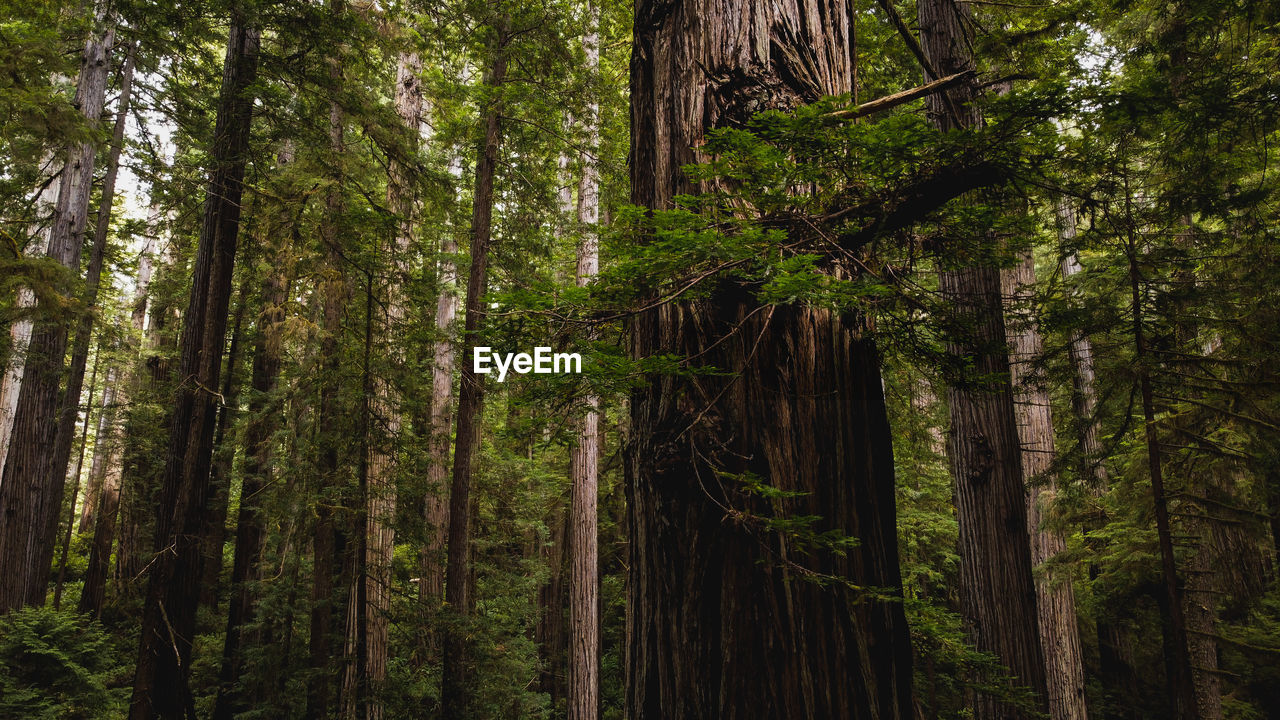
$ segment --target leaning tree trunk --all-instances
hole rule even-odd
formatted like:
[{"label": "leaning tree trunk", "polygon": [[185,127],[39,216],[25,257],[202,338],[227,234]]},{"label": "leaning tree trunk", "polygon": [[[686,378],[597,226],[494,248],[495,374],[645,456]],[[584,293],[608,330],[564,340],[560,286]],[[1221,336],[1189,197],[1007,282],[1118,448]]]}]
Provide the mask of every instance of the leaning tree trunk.
[{"label": "leaning tree trunk", "polygon": [[[599,712],[599,623],[597,522],[599,440],[599,399],[593,392],[585,399],[586,411],[571,457],[571,490],[569,520],[570,533],[569,616],[568,720],[596,720]],[[582,132],[586,147],[581,154],[582,172],[579,184],[578,217],[581,236],[577,261],[577,285],[586,286],[599,271],[599,175],[596,158],[599,143],[598,104],[593,98],[588,104],[583,120]],[[589,27],[583,39],[587,73],[594,78],[599,66],[599,3],[591,2],[588,8]]]},{"label": "leaning tree trunk", "polygon": [[[911,651],[899,591],[892,447],[881,382],[880,361],[867,318],[801,306],[760,307],[749,290],[722,280],[705,300],[673,302],[643,311],[631,321],[631,356],[677,355],[693,366],[732,372],[651,376],[632,394],[630,461],[627,468],[629,544],[627,717],[635,718],[906,718],[911,716]],[[754,110],[787,107],[852,90],[851,6],[838,0],[758,3],[729,0],[666,2],[643,0],[636,7],[631,79],[632,202],[657,210],[671,208],[674,195],[696,191],[680,169],[700,157],[694,149],[708,129],[722,123],[744,123]],[[812,530],[857,537],[860,545],[846,554],[797,551],[760,518],[822,516]],[[774,506],[734,482],[746,476],[794,495]],[[867,597],[852,587],[881,587],[889,596]],[[827,578],[829,583],[808,582],[807,573]]]},{"label": "leaning tree trunk", "polygon": [[[469,596],[470,555],[471,491],[473,463],[480,443],[479,431],[483,404],[483,386],[471,363],[464,362],[461,367],[453,468],[450,485],[446,585],[446,601],[455,618],[445,626],[442,661],[442,717],[446,720],[458,720],[468,716],[470,662],[466,631],[461,625],[469,616],[472,602]],[[463,347],[465,358],[482,340],[481,332],[492,229],[495,175],[502,135],[502,104],[499,97],[506,78],[509,22],[505,16],[494,29],[490,43],[491,61],[485,80],[489,101],[482,114],[484,133],[476,164],[471,229],[471,263],[464,309]]]},{"label": "leaning tree trunk", "polygon": [[204,207],[204,218],[193,268],[193,284],[181,338],[180,382],[174,401],[167,456],[157,504],[156,555],[150,566],[129,719],[180,718],[194,713],[193,699],[187,684],[200,590],[204,523],[218,399],[212,389],[219,386],[253,107],[252,87],[257,74],[260,35],[238,8],[233,10],[211,151],[211,169]]},{"label": "leaning tree trunk", "polygon": [[1048,526],[1047,515],[1057,496],[1057,484],[1053,468],[1056,458],[1050,400],[1045,379],[1035,371],[1035,364],[1043,354],[1043,346],[1033,308],[1029,306],[1035,282],[1034,263],[1028,248],[1021,255],[1017,264],[1003,273],[1004,295],[1011,304],[1009,315],[1006,319],[1011,351],[1010,373],[1015,393],[1015,404],[1024,480],[1028,488],[1026,512],[1033,566],[1043,568],[1043,573],[1035,578],[1040,639],[1044,655],[1049,715],[1052,720],[1084,720],[1087,716],[1082,652],[1077,624],[1075,595],[1069,570],[1065,572],[1050,563],[1066,546],[1062,532]]},{"label": "leaning tree trunk", "polygon": [[[1041,710],[1045,710],[1046,678],[1038,624],[1036,593],[1028,535],[1027,506],[1002,307],[1000,269],[992,263],[940,272],[940,292],[953,305],[958,331],[948,341],[948,351],[975,376],[953,384],[948,391],[951,427],[948,439],[948,455],[955,484],[961,561],[962,613],[970,635],[979,650],[992,653],[1010,670],[1014,683],[1031,689]],[[920,0],[919,15],[922,56],[929,66],[928,73],[946,76],[975,68],[967,29],[971,21],[969,6],[949,0]],[[953,90],[930,96],[926,101],[932,123],[943,131],[980,127],[982,118],[971,104],[977,88],[972,80]],[[1019,708],[983,692],[972,699],[977,717],[1031,718],[1034,710]]]},{"label": "leaning tree trunk", "polygon": [[[34,321],[24,360],[24,371],[13,414],[11,436],[0,483],[0,564],[4,569],[4,579],[0,583],[0,613],[25,606],[44,604],[65,482],[65,462],[63,476],[53,477],[51,449],[56,439],[59,417],[59,392],[68,334],[66,325],[51,316]],[[68,146],[46,256],[78,275],[92,185],[96,144],[91,139]],[[86,43],[76,91],[76,103],[90,129],[98,126],[105,99],[114,29],[108,22],[104,4],[99,6],[94,27]]]}]

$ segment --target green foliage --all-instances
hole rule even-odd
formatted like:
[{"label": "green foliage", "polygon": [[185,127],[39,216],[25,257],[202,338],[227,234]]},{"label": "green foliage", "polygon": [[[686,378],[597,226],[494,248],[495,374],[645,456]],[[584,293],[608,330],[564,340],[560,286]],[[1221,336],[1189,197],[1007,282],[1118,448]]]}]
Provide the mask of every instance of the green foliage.
[{"label": "green foliage", "polygon": [[0,617],[0,717],[32,719],[89,719],[123,717],[127,702],[127,694],[123,687],[131,671],[119,645],[101,625],[88,621],[72,611],[56,611],[46,608],[27,608]]}]

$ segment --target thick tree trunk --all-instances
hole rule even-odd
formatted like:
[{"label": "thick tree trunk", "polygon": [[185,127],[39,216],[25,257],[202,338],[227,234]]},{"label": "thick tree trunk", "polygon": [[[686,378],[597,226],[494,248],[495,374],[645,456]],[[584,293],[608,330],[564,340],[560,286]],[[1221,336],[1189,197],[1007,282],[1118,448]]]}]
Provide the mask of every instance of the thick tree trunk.
[{"label": "thick tree trunk", "polygon": [[[353,529],[350,510],[354,505],[350,484],[342,462],[342,451],[349,442],[350,421],[345,417],[341,397],[341,348],[344,308],[352,293],[344,262],[340,224],[345,208],[342,165],[345,130],[344,109],[335,100],[329,104],[328,132],[331,174],[320,231],[325,266],[320,291],[322,308],[320,401],[316,420],[318,431],[318,474],[317,519],[315,527],[310,647],[311,677],[309,681],[306,716],[310,719],[328,718],[334,708],[343,708],[344,667],[353,660],[348,651],[346,618],[356,575],[350,543]],[[337,93],[343,82],[343,48],[336,48],[329,59],[331,92]],[[330,0],[330,12],[337,23],[344,12],[343,0]],[[340,695],[334,698],[335,685]]]},{"label": "thick tree trunk", "polygon": [[[587,408],[571,457],[569,608],[568,720],[595,720],[599,713],[599,625],[597,524],[598,520],[599,398],[592,393],[584,400]],[[592,99],[583,118],[582,134],[587,148],[581,155],[582,173],[579,184],[578,217],[581,236],[577,261],[577,285],[586,286],[599,271],[599,174],[595,158],[599,145],[598,104]],[[593,1],[588,7],[589,27],[583,39],[587,72],[593,77],[599,70],[599,3]]]},{"label": "thick tree trunk", "polygon": [[[749,291],[724,282],[706,300],[665,304],[637,315],[630,327],[634,359],[670,353],[731,374],[653,376],[633,393],[627,487],[630,556],[628,594],[627,716],[633,718],[910,718],[911,652],[899,590],[893,461],[877,353],[867,319],[809,307],[759,307]],[[632,201],[653,209],[670,208],[674,194],[695,191],[680,168],[698,159],[695,147],[710,126],[747,120],[752,111],[790,106],[852,89],[850,6],[845,2],[811,1],[764,4],[726,0],[637,3],[631,79]],[[800,552],[766,523],[773,517],[822,516],[812,530],[858,537],[859,546],[844,556],[824,550]],[[736,482],[747,477],[797,495],[771,503]],[[891,597],[865,597],[854,588],[882,587]],[[808,582],[810,574],[829,579],[828,583]]]},{"label": "thick tree trunk", "polygon": [[455,360],[454,323],[458,307],[456,255],[458,251],[456,236],[451,228],[443,237],[438,266],[439,289],[434,324],[437,335],[433,348],[433,373],[429,425],[429,457],[426,472],[427,488],[424,508],[427,540],[420,557],[419,596],[428,617],[436,615],[444,597],[445,541],[448,519],[447,483],[449,479],[453,383]]},{"label": "thick tree trunk", "polygon": [[101,197],[85,285],[84,300],[86,308],[78,323],[59,420],[53,445],[48,481],[50,488],[64,484],[71,453],[82,387],[92,336],[107,239],[113,207],[114,196],[131,96],[134,67],[134,50],[131,44],[127,49],[122,72],[121,86],[109,155],[101,191]]},{"label": "thick tree trunk", "polygon": [[[217,696],[213,714],[214,720],[228,720],[248,708],[247,695],[240,686],[243,671],[246,628],[255,622],[257,593],[254,585],[260,577],[266,526],[262,512],[264,497],[271,483],[270,470],[274,445],[272,438],[278,425],[279,408],[273,396],[281,367],[284,313],[290,285],[289,264],[282,260],[290,255],[291,218],[288,210],[281,210],[281,223],[269,229],[262,241],[271,259],[259,295],[261,306],[254,339],[247,421],[244,438],[245,453],[230,586],[231,590]],[[292,147],[287,143],[278,155],[277,167],[282,168],[292,162]]]},{"label": "thick tree trunk", "polygon": [[[399,393],[393,382],[381,377],[374,380],[375,390],[373,415],[384,430],[381,437],[372,439],[368,468],[366,572],[363,579],[367,603],[365,681],[369,697],[365,713],[367,720],[382,720],[384,707],[378,698],[386,681],[388,656],[388,626],[391,607],[391,569],[394,547],[394,519],[397,499],[395,481],[397,462],[394,449],[402,424]],[[415,212],[417,200],[409,163],[394,154],[389,163],[387,195],[388,205],[397,216],[397,228],[389,249],[393,264],[378,343],[386,347],[389,357],[399,359],[404,355],[393,345],[405,321],[408,302],[403,286],[411,272],[410,258],[416,230]],[[414,158],[418,150],[423,109],[422,86],[422,61],[416,51],[404,51],[399,55],[395,91],[395,107],[403,125],[406,159]]]},{"label": "thick tree trunk", "polygon": [[[59,389],[67,343],[67,326],[55,318],[43,318],[34,323],[24,362],[24,373],[13,416],[13,428],[0,483],[0,566],[5,568],[0,588],[0,612],[45,602],[65,481],[65,461],[62,475],[54,479],[52,452],[59,424]],[[91,140],[68,147],[46,256],[78,275],[91,192],[96,148]],[[90,128],[98,126],[104,103],[115,28],[106,20],[105,5],[100,5],[95,24],[86,43],[76,90],[76,103]]]},{"label": "thick tree trunk", "polygon": [[200,595],[204,521],[218,400],[215,390],[219,385],[241,208],[241,201],[253,107],[251,89],[257,73],[260,42],[258,29],[248,26],[239,10],[233,10],[211,153],[212,166],[204,207],[204,219],[193,269],[193,284],[181,340],[180,382],[174,401],[168,451],[157,504],[156,555],[151,563],[141,629],[141,641],[130,709],[130,720],[181,718],[193,712],[193,699],[187,684],[195,626],[195,612]]},{"label": "thick tree trunk", "polygon": [[1187,626],[1188,653],[1195,686],[1197,720],[1222,720],[1222,691],[1218,659],[1217,627],[1220,590],[1216,584],[1214,541],[1213,520],[1206,515],[1207,507],[1197,507],[1193,501],[1189,506],[1184,505],[1183,513],[1189,515],[1187,531],[1195,540],[1195,547],[1186,562],[1186,580],[1183,600]]},{"label": "thick tree trunk", "polygon": [[[955,484],[961,561],[962,613],[977,649],[992,653],[1007,666],[1016,684],[1030,688],[1042,710],[1047,709],[1045,667],[1038,629],[1036,594],[1028,536],[1027,501],[1007,353],[999,267],[976,266],[940,272],[940,292],[952,305],[964,336],[948,338],[948,351],[972,371],[974,378],[999,378],[989,382],[967,379],[947,389],[951,423],[948,439],[948,455]],[[949,0],[920,0],[918,13],[923,56],[941,77],[974,69],[968,32],[970,6]],[[976,90],[972,81],[952,90],[930,96],[926,101],[933,124],[943,131],[980,126],[982,119],[970,102]],[[1020,709],[985,693],[972,699],[976,717],[1031,718],[1034,711]]]},{"label": "thick tree trunk", "polygon": [[[15,305],[16,309],[23,314],[10,326],[10,350],[6,359],[5,374],[0,380],[0,443],[0,482],[3,481],[3,469],[6,462],[12,436],[13,423],[25,368],[25,363],[34,323],[29,314],[35,306],[34,292],[26,286],[18,290]],[[41,196],[40,204],[52,206],[56,201],[56,189],[51,181]]]},{"label": "thick tree trunk", "polygon": [[1042,568],[1036,579],[1037,608],[1041,644],[1043,648],[1050,719],[1055,720],[1085,720],[1086,714],[1083,659],[1077,622],[1075,595],[1070,574],[1045,565],[1066,548],[1065,539],[1060,531],[1046,526],[1046,518],[1057,496],[1057,485],[1053,470],[1056,457],[1050,400],[1045,379],[1036,373],[1035,364],[1043,355],[1043,346],[1033,308],[1029,306],[1035,282],[1034,262],[1029,249],[1024,251],[1016,265],[1003,272],[1004,295],[1011,304],[1006,320],[1011,352],[1010,367],[1021,452],[1022,471],[1028,490],[1026,511],[1033,567]]},{"label": "thick tree trunk", "polygon": [[[453,469],[450,484],[446,587],[446,602],[456,618],[447,623],[444,637],[442,663],[442,717],[446,720],[459,720],[468,716],[470,662],[466,628],[460,627],[470,614],[471,490],[473,463],[480,444],[480,429],[484,388],[471,363],[463,361],[461,368]],[[481,341],[492,226],[495,175],[502,135],[502,105],[499,97],[506,78],[509,20],[504,17],[499,22],[490,41],[491,63],[485,78],[490,103],[482,111],[484,133],[476,164],[471,229],[471,262],[464,311],[463,347],[465,359]]]}]

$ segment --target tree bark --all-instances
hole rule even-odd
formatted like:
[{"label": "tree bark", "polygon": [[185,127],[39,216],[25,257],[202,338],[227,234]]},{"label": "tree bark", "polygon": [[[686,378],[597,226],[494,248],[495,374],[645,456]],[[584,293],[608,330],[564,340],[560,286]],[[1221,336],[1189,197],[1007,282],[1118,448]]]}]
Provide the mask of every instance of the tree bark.
[{"label": "tree bark", "polygon": [[235,454],[235,447],[226,437],[239,412],[239,392],[242,382],[237,372],[240,363],[243,320],[247,305],[245,284],[240,286],[230,337],[213,448],[213,461],[206,504],[209,510],[205,517],[205,525],[201,534],[205,541],[202,559],[200,605],[216,611],[219,586],[223,565],[223,552],[226,535],[226,523],[229,507],[232,466]]},{"label": "tree bark", "polygon": [[[317,415],[319,492],[314,540],[314,560],[310,646],[311,677],[308,684],[306,718],[327,718],[334,709],[343,709],[346,665],[354,660],[347,650],[354,645],[347,640],[347,614],[357,573],[351,543],[354,526],[349,510],[354,506],[351,485],[343,467],[341,449],[347,446],[350,423],[345,421],[341,393],[343,311],[352,291],[344,262],[340,224],[346,206],[343,192],[344,110],[336,98],[329,103],[328,132],[331,168],[320,232],[324,255],[324,277],[320,289],[322,309],[320,402]],[[344,48],[337,47],[329,59],[330,92],[336,94],[342,89]],[[342,0],[330,0],[330,13],[336,24],[346,10]]]},{"label": "tree bark", "polygon": [[1163,595],[1160,601],[1166,686],[1174,720],[1196,720],[1197,714],[1194,679],[1188,654],[1187,628],[1182,595],[1178,583],[1167,497],[1164,486],[1162,461],[1149,365],[1151,361],[1146,344],[1141,283],[1136,244],[1131,238],[1127,251],[1128,255],[1134,347],[1148,459],[1148,466],[1161,562],[1161,576]]},{"label": "tree bark", "polygon": [[[218,691],[213,713],[214,720],[229,720],[249,707],[246,694],[240,686],[244,665],[243,651],[246,643],[246,627],[254,624],[258,594],[254,585],[260,578],[266,527],[263,511],[264,496],[271,484],[271,467],[274,445],[272,438],[279,423],[279,406],[273,397],[281,367],[285,307],[291,282],[288,258],[291,252],[291,216],[287,210],[282,210],[277,224],[265,233],[262,242],[270,262],[259,292],[261,311],[256,322],[247,417],[244,433],[244,460],[227,619]],[[277,168],[282,169],[293,161],[292,145],[287,142],[277,156]]]},{"label": "tree bark", "polygon": [[[632,358],[674,354],[732,374],[650,376],[633,394],[626,488],[630,530],[627,635],[627,718],[906,718],[911,716],[911,651],[901,602],[896,536],[893,458],[877,353],[867,318],[798,306],[760,307],[749,290],[722,281],[706,300],[670,303],[642,312],[630,323]],[[745,122],[755,110],[791,107],[852,89],[850,6],[846,2],[811,1],[764,4],[724,0],[637,3],[631,78],[632,202],[654,209],[670,208],[676,194],[696,191],[680,168],[700,158],[694,149],[711,126]],[[845,556],[821,550],[802,552],[766,524],[769,517],[822,516],[812,530],[858,537],[861,544]],[[796,496],[769,502],[732,480],[747,476]],[[853,587],[881,587],[888,596],[865,597]],[[824,584],[806,580],[813,575],[831,580]]]},{"label": "tree bark", "polygon": [[76,526],[75,512],[80,489],[84,461],[87,450],[88,431],[93,417],[94,399],[96,395],[98,373],[101,357],[100,352],[96,357],[91,371],[83,423],[81,427],[79,447],[68,506],[66,528],[62,538],[57,578],[55,586],[53,605],[55,610],[60,609],[66,572],[66,568],[71,538]]},{"label": "tree bark", "polygon": [[[128,380],[117,384],[118,372],[114,367],[108,370],[101,412],[95,439],[95,453],[90,472],[89,486],[98,488],[93,515],[93,536],[90,547],[89,561],[78,609],[94,618],[101,614],[110,567],[111,548],[115,539],[120,506],[123,469],[121,462],[123,440],[117,422],[120,408],[141,382],[140,369],[134,365]],[[151,278],[151,240],[141,250],[131,320],[134,336],[141,342],[145,324],[147,308],[147,294]],[[89,519],[82,515],[80,533]],[[132,346],[136,354],[139,346]]]},{"label": "tree bark", "polygon": [[100,617],[105,597],[106,581],[108,576],[112,542],[114,538],[120,495],[120,439],[116,421],[121,393],[115,387],[116,371],[112,367],[107,374],[102,413],[100,417],[95,442],[95,452],[90,471],[90,483],[99,486],[88,565],[78,607],[79,612],[87,614],[92,618]]},{"label": "tree bark", "polygon": [[[24,361],[23,377],[13,416],[13,426],[0,484],[0,566],[5,567],[5,579],[0,584],[0,613],[45,601],[65,481],[65,462],[63,477],[53,478],[51,448],[55,442],[59,419],[59,391],[68,333],[66,325],[53,317],[40,317],[34,322]],[[68,146],[46,256],[78,275],[92,186],[96,144],[88,140]],[[83,55],[75,100],[90,130],[98,126],[103,108],[115,27],[108,21],[104,3],[100,4]]]},{"label": "tree bark", "polygon": [[51,488],[64,484],[71,453],[83,381],[92,337],[107,240],[112,215],[116,181],[124,142],[125,127],[130,103],[134,68],[134,50],[131,44],[126,50],[122,73],[121,86],[107,166],[103,181],[96,225],[85,284],[84,299],[86,309],[79,319],[58,423],[53,446],[51,464],[47,481]]},{"label": "tree bark", "polygon": [[[571,457],[569,612],[568,720],[595,720],[599,714],[599,670],[598,527],[599,398],[592,392],[585,399],[586,410]],[[577,213],[581,237],[578,250],[576,281],[580,287],[588,285],[599,270],[599,175],[596,158],[599,142],[598,104],[593,98],[588,104],[583,120],[582,134],[585,140],[585,149],[581,154],[582,172],[580,180]],[[594,79],[599,67],[599,3],[591,2],[587,8],[589,25],[583,40],[587,74]]]},{"label": "tree bark", "polygon": [[[1084,330],[1072,330],[1070,337],[1068,352],[1073,372],[1073,410],[1080,449],[1093,480],[1092,491],[1099,496],[1109,488],[1109,475],[1105,462],[1105,452],[1100,439],[1100,421],[1098,417],[1096,378],[1092,343]],[[1136,673],[1131,632],[1103,614],[1098,617],[1096,625],[1099,654],[1099,674],[1106,692],[1112,699],[1111,706],[1122,710],[1114,717],[1135,718],[1139,701],[1139,681]],[[1064,251],[1060,266],[1064,280],[1068,280],[1083,270],[1073,246],[1077,235],[1076,214],[1064,200],[1060,198],[1054,203],[1058,219],[1059,241]],[[1096,573],[1096,568],[1090,567],[1090,573]]]},{"label": "tree bark", "polygon": [[1044,352],[1034,309],[1030,306],[1035,282],[1034,263],[1031,250],[1024,250],[1016,265],[1003,271],[1004,295],[1010,304],[1006,322],[1010,345],[1010,369],[1021,452],[1022,471],[1028,490],[1026,512],[1033,567],[1042,569],[1036,578],[1036,594],[1040,639],[1044,655],[1049,715],[1052,720],[1085,720],[1087,716],[1084,680],[1083,657],[1078,630],[1075,596],[1070,573],[1046,564],[1066,548],[1065,539],[1060,531],[1047,526],[1046,519],[1057,496],[1057,483],[1053,468],[1056,458],[1050,400],[1045,379],[1037,374],[1035,365]]},{"label": "tree bark", "polygon": [[[471,490],[473,463],[480,444],[479,432],[483,405],[483,385],[472,364],[464,361],[461,368],[453,469],[450,484],[446,587],[446,603],[455,618],[445,626],[442,662],[442,717],[446,720],[459,720],[468,717],[470,661],[466,630],[460,626],[470,616]],[[484,136],[478,152],[475,174],[471,229],[471,260],[464,311],[463,346],[465,359],[481,341],[492,226],[495,175],[502,135],[502,109],[501,94],[507,73],[507,45],[509,41],[509,18],[503,17],[492,31],[490,64],[485,79],[488,102],[482,113]]]},{"label": "tree bark", "polygon": [[[1040,710],[1045,710],[1046,680],[1028,535],[1027,502],[1007,354],[999,267],[981,265],[940,272],[940,292],[953,306],[964,336],[948,338],[948,351],[973,373],[973,378],[999,378],[991,383],[967,378],[947,389],[951,422],[948,440],[948,455],[955,484],[961,561],[962,614],[977,649],[993,653],[1009,670],[1015,683],[1033,691]],[[975,69],[967,27],[971,25],[970,6],[950,0],[920,0],[918,10],[922,52],[932,69],[927,72],[944,76]],[[954,89],[930,96],[926,102],[931,122],[942,131],[979,127],[983,120],[971,101],[976,93],[976,81],[972,80]],[[1031,718],[1035,711],[1019,708],[985,693],[971,699],[977,717]]]},{"label": "tree bark", "polygon": [[220,377],[240,217],[244,177],[253,109],[252,88],[258,68],[260,34],[236,7],[232,13],[211,156],[212,163],[204,207],[204,217],[193,272],[193,284],[182,333],[179,384],[174,400],[168,452],[159,492],[155,548],[157,553],[149,568],[138,662],[130,707],[130,720],[181,718],[195,711],[187,682],[201,581],[200,556],[205,543],[202,533],[208,492]]}]

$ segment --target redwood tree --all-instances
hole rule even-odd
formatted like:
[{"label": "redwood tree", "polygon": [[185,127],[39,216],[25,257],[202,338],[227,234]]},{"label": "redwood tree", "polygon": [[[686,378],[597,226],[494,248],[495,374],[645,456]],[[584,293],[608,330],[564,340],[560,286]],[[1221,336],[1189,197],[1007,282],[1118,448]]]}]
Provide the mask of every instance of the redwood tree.
[{"label": "redwood tree", "polygon": [[[750,290],[723,280],[703,300],[669,302],[641,312],[631,323],[631,354],[638,359],[659,355],[683,356],[692,368],[715,368],[722,372],[649,376],[631,398],[632,437],[627,475],[629,546],[627,715],[633,718],[910,718],[910,648],[902,605],[894,597],[900,585],[895,525],[893,458],[876,345],[866,317],[795,305],[761,309]],[[753,111],[789,107],[853,89],[852,3],[831,0],[758,3],[741,0],[641,1],[636,5],[631,76],[631,174],[633,203],[657,210],[672,207],[674,195],[697,190],[680,168],[701,158],[694,148],[712,126],[745,122]],[[757,521],[772,509],[733,480],[746,475],[790,494],[780,509],[784,516],[821,516],[814,530],[856,537],[860,544],[846,554],[801,552]],[[889,595],[861,596],[851,586],[884,588]],[[836,580],[825,584],[797,579],[796,574],[813,573]]]},{"label": "redwood tree", "polygon": [[156,555],[149,568],[139,654],[130,709],[130,720],[185,717],[195,711],[187,683],[201,582],[201,555],[218,398],[214,390],[219,384],[241,210],[241,201],[253,107],[252,91],[259,61],[260,31],[251,24],[240,6],[232,10],[223,77],[210,156],[211,165],[204,207],[204,215],[192,277],[193,283],[181,338],[180,382],[174,400],[167,455],[157,502]]},{"label": "redwood tree", "polygon": [[[970,635],[978,649],[992,653],[1009,668],[1015,683],[1032,689],[1040,708],[1045,708],[1046,678],[1038,628],[1036,594],[1027,529],[1027,505],[1004,322],[1000,266],[993,257],[984,263],[947,268],[940,274],[939,287],[943,298],[950,303],[959,329],[948,337],[948,352],[972,374],[952,382],[947,394],[951,423],[947,447],[955,489],[961,562],[962,612]],[[922,56],[928,73],[946,76],[974,69],[969,31],[972,21],[969,6],[952,0],[919,0],[919,16]],[[926,100],[930,118],[936,128],[946,131],[980,127],[983,118],[974,104],[978,87],[973,79]],[[972,699],[978,717],[1029,718],[1035,713],[983,692]]]}]

